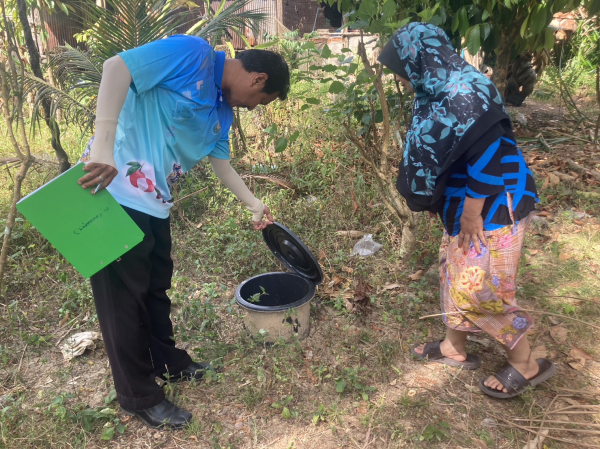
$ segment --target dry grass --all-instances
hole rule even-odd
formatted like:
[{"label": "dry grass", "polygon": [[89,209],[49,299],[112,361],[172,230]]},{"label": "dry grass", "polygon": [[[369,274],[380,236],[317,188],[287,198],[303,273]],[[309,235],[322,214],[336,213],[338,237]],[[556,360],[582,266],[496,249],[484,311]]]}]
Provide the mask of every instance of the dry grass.
[{"label": "dry grass", "polygon": [[[534,347],[557,363],[558,373],[551,381],[511,401],[499,401],[480,394],[476,383],[502,364],[505,356],[498,343],[483,337],[469,344],[468,350],[483,357],[483,368],[472,373],[412,360],[410,347],[443,335],[444,328],[438,317],[420,321],[420,316],[439,313],[435,271],[416,282],[410,276],[434,263],[441,231],[424,218],[419,222],[419,247],[412,261],[400,262],[397,254],[399,243],[395,223],[381,204],[355,153],[343,142],[335,142],[325,123],[321,129],[303,129],[302,139],[282,156],[251,150],[238,161],[238,170],[251,174],[253,164],[277,165],[277,174],[299,186],[295,192],[261,179],[252,179],[252,188],[271,206],[277,219],[297,233],[319,258],[327,278],[313,303],[311,335],[304,341],[266,347],[246,335],[237,307],[228,312],[237,284],[256,273],[282,270],[263,244],[260,235],[250,230],[249,217],[202,165],[183,180],[179,195],[203,191],[183,201],[173,215],[175,273],[172,292],[178,341],[197,358],[216,360],[224,366],[224,373],[198,385],[182,384],[166,385],[166,394],[195,415],[192,427],[180,432],[153,431],[123,413],[111,398],[112,382],[103,345],[71,362],[64,362],[56,344],[70,331],[99,330],[88,285],[30,228],[15,240],[6,304],[0,315],[0,447],[230,448],[393,448],[400,447],[521,448],[542,429],[550,429],[543,444],[550,448],[600,445],[596,432],[599,424],[600,358],[597,347],[600,332],[580,322],[600,324],[599,251],[600,207],[579,192],[599,191],[586,177],[577,184],[560,184],[543,189],[541,208],[547,213],[528,236],[518,289],[522,307],[573,317],[580,321],[538,315],[530,337]],[[373,286],[371,314],[359,317],[347,311],[345,297],[352,293],[360,276]],[[357,230],[371,233],[384,247],[375,257],[355,258],[348,256],[357,239],[335,234],[339,231]],[[100,439],[107,419],[94,419],[85,431],[81,411],[111,409],[127,429],[106,442]],[[541,185],[546,172],[560,169],[561,147],[554,154],[532,147],[524,152],[533,165]],[[575,345],[591,357],[580,367],[572,354]],[[565,341],[556,341],[549,332],[558,325],[568,330]],[[341,395],[335,390],[342,380],[347,383]],[[0,181],[9,186],[10,178],[4,173]],[[40,173],[30,187],[49,174]],[[354,211],[350,190],[359,207]],[[35,144],[41,153],[43,141]]]}]

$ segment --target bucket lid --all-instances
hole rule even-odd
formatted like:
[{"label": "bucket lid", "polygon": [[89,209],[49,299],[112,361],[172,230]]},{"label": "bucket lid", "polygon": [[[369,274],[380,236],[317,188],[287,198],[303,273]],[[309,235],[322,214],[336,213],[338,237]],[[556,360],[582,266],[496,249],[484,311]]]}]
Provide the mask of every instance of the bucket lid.
[{"label": "bucket lid", "polygon": [[323,274],[320,266],[316,258],[300,239],[288,229],[279,223],[276,222],[263,229],[263,237],[268,247],[271,251],[283,264],[288,269],[301,275],[317,284],[321,283],[323,279]]}]

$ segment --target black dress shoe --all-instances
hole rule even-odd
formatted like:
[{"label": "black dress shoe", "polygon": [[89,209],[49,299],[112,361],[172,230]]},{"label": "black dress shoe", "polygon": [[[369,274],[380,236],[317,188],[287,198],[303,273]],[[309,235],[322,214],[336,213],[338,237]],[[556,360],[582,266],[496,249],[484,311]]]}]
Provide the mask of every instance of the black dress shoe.
[{"label": "black dress shoe", "polygon": [[201,380],[209,369],[215,372],[220,372],[223,370],[208,363],[204,362],[192,362],[189,366],[182,370],[180,373],[167,375],[168,374],[163,374],[162,378],[166,381],[173,382],[183,381],[187,380],[188,381],[193,379],[197,380]]},{"label": "black dress shoe", "polygon": [[152,407],[141,410],[134,410],[121,407],[124,412],[128,414],[139,418],[152,428],[173,429],[179,429],[188,425],[192,418],[192,413],[182,409],[165,399],[160,403]]}]

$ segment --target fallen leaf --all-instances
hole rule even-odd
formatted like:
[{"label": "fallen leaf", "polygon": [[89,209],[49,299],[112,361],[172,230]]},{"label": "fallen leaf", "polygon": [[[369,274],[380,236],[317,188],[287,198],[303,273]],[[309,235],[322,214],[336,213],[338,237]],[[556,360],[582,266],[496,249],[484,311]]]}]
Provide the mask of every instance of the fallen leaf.
[{"label": "fallen leaf", "polygon": [[583,226],[584,224],[584,223],[578,220],[573,220],[573,223],[578,224],[576,225]]},{"label": "fallen leaf", "polygon": [[357,312],[355,313],[365,314],[371,311],[371,302],[369,297],[369,293],[373,290],[372,286],[366,282],[365,282],[363,278],[359,278],[357,285],[354,292],[353,299],[352,303],[354,307],[353,311]]},{"label": "fallen leaf", "polygon": [[559,261],[564,261],[568,260],[573,257],[572,255],[565,253],[561,253],[559,256]]},{"label": "fallen leaf", "polygon": [[346,300],[345,305],[348,312],[353,312],[354,310],[354,304],[347,299]]},{"label": "fallen leaf", "polygon": [[326,253],[322,250],[320,249],[318,253],[319,259],[320,260],[326,259]]},{"label": "fallen leaf", "polygon": [[354,230],[351,230],[347,231],[338,231],[337,230],[336,235],[341,236],[346,236],[354,238],[362,237],[367,234],[366,233],[362,231]]},{"label": "fallen leaf", "polygon": [[568,330],[561,326],[555,326],[550,329],[550,334],[553,339],[558,343],[563,343],[566,342]]},{"label": "fallen leaf", "polygon": [[352,203],[353,207],[353,211],[355,212],[357,211],[359,206],[358,205],[355,199],[353,190],[350,191],[351,195]]},{"label": "fallen leaf", "polygon": [[414,281],[418,281],[422,279],[424,275],[424,270],[419,270],[408,277]]},{"label": "fallen leaf", "polygon": [[550,181],[549,177],[546,177],[544,181],[540,190],[544,190],[548,188],[550,183]]},{"label": "fallen leaf", "polygon": [[572,405],[576,406],[580,406],[581,404],[575,400],[571,398],[565,397],[562,399],[569,404]]},{"label": "fallen leaf", "polygon": [[347,273],[352,274],[354,271],[354,269],[350,267],[344,266],[342,267],[342,271],[343,271]]},{"label": "fallen leaf", "polygon": [[397,379],[393,379],[390,383],[391,386],[395,386],[397,383]]},{"label": "fallen leaf", "polygon": [[59,323],[59,327],[61,327],[65,325],[68,321],[69,319],[69,314],[68,311],[65,315],[65,317],[60,320]]},{"label": "fallen leaf", "polygon": [[336,274],[335,273],[331,281],[328,285],[330,288],[340,286],[346,281],[346,279]]},{"label": "fallen leaf", "polygon": [[202,228],[203,224],[201,221],[196,227],[198,229]]},{"label": "fallen leaf", "polygon": [[555,172],[552,174],[555,174],[561,181],[568,182],[572,182],[576,181],[576,178],[570,175],[559,172]]},{"label": "fallen leaf", "polygon": [[[542,444],[549,432],[549,429],[542,429],[533,440],[529,441],[528,443],[524,445],[522,449],[537,449],[542,446]],[[547,445],[543,445],[544,448]]]},{"label": "fallen leaf", "polygon": [[528,250],[528,251],[531,256],[535,255],[540,251],[538,250]]},{"label": "fallen leaf", "polygon": [[549,212],[545,211],[541,211],[536,214],[536,216],[545,217],[549,217],[552,215]]},{"label": "fallen leaf", "polygon": [[362,400],[357,408],[357,409],[359,413],[364,415],[365,414],[368,412],[368,403]]},{"label": "fallen leaf", "polygon": [[549,184],[552,186],[556,186],[560,184],[561,182],[561,180],[556,174],[552,173],[548,173]]},{"label": "fallen leaf", "polygon": [[391,284],[388,284],[383,286],[382,289],[385,290],[392,290],[397,288],[401,288],[401,286],[399,284],[395,283]]},{"label": "fallen leaf", "polygon": [[585,364],[585,359],[581,359],[579,360],[568,362],[569,366],[576,370],[580,370],[584,368]]},{"label": "fallen leaf", "polygon": [[548,352],[546,347],[545,345],[541,345],[533,348],[531,352],[531,357],[532,359],[545,358],[548,356]]},{"label": "fallen leaf", "polygon": [[583,359],[592,361],[594,360],[592,356],[584,350],[574,345],[571,345],[573,349],[569,352],[569,356],[570,356],[577,359]]}]

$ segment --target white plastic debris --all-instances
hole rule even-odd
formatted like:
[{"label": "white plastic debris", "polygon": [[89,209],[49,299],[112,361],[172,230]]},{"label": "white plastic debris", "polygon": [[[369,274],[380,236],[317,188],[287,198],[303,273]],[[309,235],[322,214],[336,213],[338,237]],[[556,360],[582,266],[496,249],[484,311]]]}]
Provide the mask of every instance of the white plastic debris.
[{"label": "white plastic debris", "polygon": [[524,126],[527,126],[528,121],[524,114],[520,113],[519,112],[516,116],[516,121],[520,124]]},{"label": "white plastic debris", "polygon": [[95,349],[96,346],[94,341],[99,339],[100,335],[98,332],[89,331],[91,332],[83,332],[75,334],[68,338],[61,347],[61,351],[65,360],[70,361],[75,357],[83,354],[87,348],[91,349]]},{"label": "white plastic debris", "polygon": [[359,255],[365,257],[372,255],[381,249],[382,245],[374,241],[371,234],[367,234],[360,240],[356,243],[350,255]]}]

